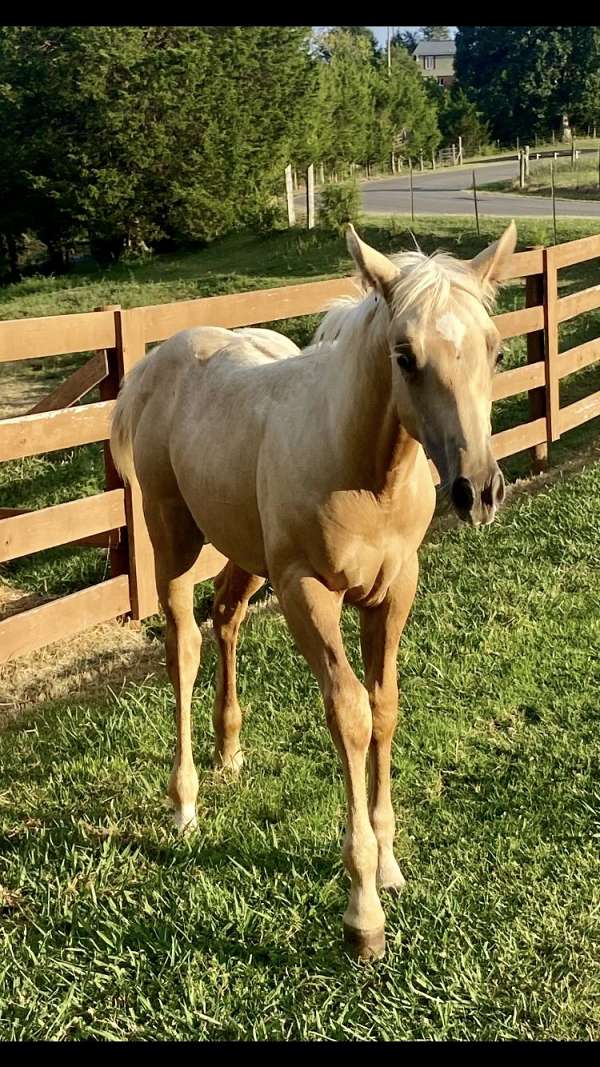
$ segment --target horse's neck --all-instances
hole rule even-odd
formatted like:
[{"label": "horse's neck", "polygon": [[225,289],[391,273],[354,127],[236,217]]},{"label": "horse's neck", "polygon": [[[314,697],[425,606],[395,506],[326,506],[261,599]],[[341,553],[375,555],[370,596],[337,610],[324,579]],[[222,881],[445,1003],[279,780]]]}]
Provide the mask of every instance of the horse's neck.
[{"label": "horse's neck", "polygon": [[362,349],[356,345],[342,352],[337,345],[327,358],[327,387],[331,434],[338,463],[343,469],[350,483],[382,496],[392,492],[395,484],[402,479],[408,468],[414,461],[417,445],[400,424],[392,400],[392,370],[389,350],[385,343],[366,343]]}]

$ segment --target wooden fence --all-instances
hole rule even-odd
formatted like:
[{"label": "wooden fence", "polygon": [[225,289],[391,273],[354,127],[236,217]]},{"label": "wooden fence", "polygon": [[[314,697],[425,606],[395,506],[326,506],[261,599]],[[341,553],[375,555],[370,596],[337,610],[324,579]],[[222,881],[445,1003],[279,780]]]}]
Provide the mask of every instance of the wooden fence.
[{"label": "wooden fence", "polygon": [[[115,305],[88,313],[0,322],[0,363],[94,350],[92,357],[27,415],[0,420],[0,461],[8,461],[95,442],[104,442],[105,490],[97,495],[36,510],[0,508],[0,563],[63,544],[103,545],[110,553],[111,577],[95,585],[0,621],[0,663],[77,633],[90,626],[119,617],[141,619],[157,611],[152,550],[143,517],[139,487],[124,488],[113,465],[108,444],[111,418],[121,377],[145,354],[146,346],[166,339],[177,331],[197,325],[246,326],[320,312],[331,299],[355,292],[351,277],[125,310]],[[547,446],[564,432],[600,414],[600,391],[561,409],[558,384],[562,378],[600,358],[600,337],[559,354],[559,324],[600,305],[600,285],[559,299],[557,273],[562,268],[600,256],[600,235],[568,243],[514,254],[504,280],[525,278],[525,308],[494,317],[502,338],[527,335],[527,363],[494,377],[494,400],[528,392],[530,420],[493,435],[493,453],[499,459],[530,448],[535,466],[539,469],[547,457]],[[224,558],[211,546],[205,546],[199,561],[197,581],[214,576],[224,564]],[[101,400],[81,406],[73,406],[97,385]]]}]

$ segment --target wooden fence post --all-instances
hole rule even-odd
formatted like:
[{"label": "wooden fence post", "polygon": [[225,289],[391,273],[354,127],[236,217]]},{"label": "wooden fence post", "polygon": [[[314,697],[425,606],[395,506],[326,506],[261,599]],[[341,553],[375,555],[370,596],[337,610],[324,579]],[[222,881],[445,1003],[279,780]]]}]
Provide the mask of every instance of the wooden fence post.
[{"label": "wooden fence post", "polygon": [[[543,274],[531,275],[525,279],[526,307],[546,306],[545,275]],[[527,334],[527,360],[529,364],[545,361],[545,334],[542,330]],[[531,421],[546,417],[546,390],[544,386],[528,391],[528,400],[530,417]],[[548,461],[548,444],[546,442],[533,446],[530,450],[531,463],[533,472],[537,474],[544,470]],[[531,250],[538,248],[543,248],[543,246],[533,246]]]},{"label": "wooden fence post", "polygon": [[306,191],[307,229],[312,229],[315,225],[315,206],[314,183],[314,166],[311,162],[307,169],[306,178]]},{"label": "wooden fence post", "polygon": [[[125,506],[127,522],[127,541],[131,605],[133,618],[139,620],[156,613],[159,609],[154,570],[154,555],[144,517],[139,483],[135,480],[133,484],[125,488]],[[117,332],[117,350],[122,377],[146,354],[143,330],[143,319],[138,308],[116,312]]]},{"label": "wooden fence post", "polygon": [[291,164],[285,168],[286,197],[287,201],[287,207],[288,221],[290,228],[296,225],[296,219],[294,201],[294,196],[292,170]]},{"label": "wooden fence post", "polygon": [[525,171],[524,152],[519,149],[519,188],[524,190],[525,186]]},{"label": "wooden fence post", "polygon": [[[101,401],[113,400],[117,397],[120,383],[123,373],[119,347],[120,333],[118,321],[118,314],[121,310],[120,304],[98,306],[93,310],[98,312],[109,311],[115,312],[115,327],[117,347],[105,351],[108,370],[107,376],[99,383],[99,393]],[[112,578],[129,573],[127,538],[126,532],[117,543],[109,545],[110,572]],[[122,488],[123,484],[114,464],[109,442],[105,441],[103,445],[105,476],[105,490],[110,491],[118,488]]]},{"label": "wooden fence post", "polygon": [[525,145],[524,155],[525,179],[529,181],[530,175],[530,145]]},{"label": "wooden fence post", "polygon": [[545,298],[544,305],[546,382],[546,404],[547,438],[550,443],[560,438],[560,401],[558,367],[558,286],[556,260],[556,246],[544,248]]}]

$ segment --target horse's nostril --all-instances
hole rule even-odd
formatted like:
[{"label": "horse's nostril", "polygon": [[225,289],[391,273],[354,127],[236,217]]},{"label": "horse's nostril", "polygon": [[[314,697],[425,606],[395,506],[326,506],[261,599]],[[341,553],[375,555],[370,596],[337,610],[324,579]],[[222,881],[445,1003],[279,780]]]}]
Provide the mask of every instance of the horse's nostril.
[{"label": "horse's nostril", "polygon": [[452,501],[457,508],[464,511],[470,511],[474,503],[474,494],[472,486],[469,480],[462,477],[458,477],[453,484],[451,492]]},{"label": "horse's nostril", "polygon": [[497,470],[490,482],[484,488],[481,495],[482,503],[489,507],[497,507],[502,503],[505,493],[505,487],[503,475],[500,470]]}]

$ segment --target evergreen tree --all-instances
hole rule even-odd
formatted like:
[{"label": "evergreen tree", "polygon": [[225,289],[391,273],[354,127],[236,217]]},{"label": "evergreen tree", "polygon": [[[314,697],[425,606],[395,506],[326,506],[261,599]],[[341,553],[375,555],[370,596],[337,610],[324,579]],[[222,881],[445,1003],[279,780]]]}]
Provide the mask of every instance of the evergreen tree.
[{"label": "evergreen tree", "polygon": [[523,139],[550,127],[559,128],[562,114],[567,114],[574,124],[592,120],[598,113],[600,90],[600,27],[459,27],[456,39],[456,79],[490,124],[494,136],[508,142],[519,136]]},{"label": "evergreen tree", "polygon": [[431,26],[433,27],[420,27],[422,39],[427,40],[446,40],[450,39],[449,27]]}]

